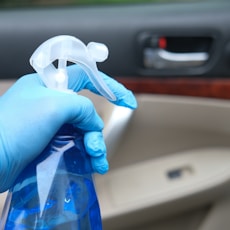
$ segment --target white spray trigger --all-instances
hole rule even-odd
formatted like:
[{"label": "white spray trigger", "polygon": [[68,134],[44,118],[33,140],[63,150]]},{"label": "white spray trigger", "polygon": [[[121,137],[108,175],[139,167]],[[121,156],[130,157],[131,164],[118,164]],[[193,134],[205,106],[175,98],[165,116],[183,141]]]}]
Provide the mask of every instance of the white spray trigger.
[{"label": "white spray trigger", "polygon": [[[106,98],[111,101],[115,101],[117,99],[113,93],[105,83],[100,74],[97,68],[96,62],[102,62],[106,60],[109,52],[107,47],[101,43],[91,42],[86,46],[83,42],[76,38],[72,36],[65,35],[61,35],[52,38],[46,41],[39,46],[32,55],[30,59],[30,63],[39,75],[47,87],[55,89],[64,91],[68,90],[68,77],[66,69],[67,61],[78,64],[86,73],[92,83],[102,96]],[[58,64],[57,69],[53,63],[57,60]]]},{"label": "white spray trigger", "polygon": [[108,53],[109,54],[107,46],[103,45],[105,44],[100,43],[90,42],[87,46],[88,50],[90,53],[93,59],[97,62],[101,62],[105,61],[108,57]]}]

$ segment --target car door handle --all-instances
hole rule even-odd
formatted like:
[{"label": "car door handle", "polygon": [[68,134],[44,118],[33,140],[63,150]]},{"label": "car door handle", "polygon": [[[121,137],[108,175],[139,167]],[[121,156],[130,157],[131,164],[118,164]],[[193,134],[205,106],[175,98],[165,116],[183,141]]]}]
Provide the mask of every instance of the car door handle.
[{"label": "car door handle", "polygon": [[209,58],[209,54],[205,52],[200,52],[182,53],[178,53],[170,52],[166,50],[158,48],[145,48],[144,51],[144,65],[146,68],[165,69],[173,68],[194,67],[203,65]]}]

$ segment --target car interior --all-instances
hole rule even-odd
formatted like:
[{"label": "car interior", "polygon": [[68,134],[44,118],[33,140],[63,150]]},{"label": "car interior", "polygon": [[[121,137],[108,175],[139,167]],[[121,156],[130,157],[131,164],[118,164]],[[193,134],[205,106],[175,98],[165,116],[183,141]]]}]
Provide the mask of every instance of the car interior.
[{"label": "car interior", "polygon": [[[29,63],[29,59],[35,49],[44,41],[54,36],[63,34],[75,36],[86,44],[91,41],[102,42],[109,47],[109,59],[105,62],[98,64],[98,68],[123,84],[135,93],[139,105],[135,111],[114,105],[102,98],[86,91],[80,92],[91,99],[105,123],[104,134],[107,146],[110,169],[106,175],[95,175],[95,183],[99,200],[104,230],[228,230],[230,226],[230,26],[230,2],[226,0],[203,0],[113,1],[107,1],[78,1],[47,1],[26,1],[22,4],[16,1],[0,3],[0,94],[4,93],[19,77],[34,71]],[[0,195],[0,214],[3,208],[6,192]]]}]

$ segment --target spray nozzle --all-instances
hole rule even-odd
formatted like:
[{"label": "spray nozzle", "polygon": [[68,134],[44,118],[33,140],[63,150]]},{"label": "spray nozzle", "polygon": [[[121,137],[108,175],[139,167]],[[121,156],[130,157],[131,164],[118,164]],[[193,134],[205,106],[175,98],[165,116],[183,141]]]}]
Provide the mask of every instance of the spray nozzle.
[{"label": "spray nozzle", "polygon": [[[102,62],[106,60],[109,52],[107,47],[101,43],[91,42],[86,46],[83,42],[76,38],[72,36],[64,35],[60,35],[62,36],[57,36],[50,39],[41,44],[34,52],[30,59],[30,63],[42,79],[45,85],[50,88],[66,91],[64,90],[68,90],[68,77],[66,69],[67,61],[78,64],[87,74],[93,84],[98,91],[106,98],[111,101],[115,101],[116,97],[103,80],[97,68],[96,62]],[[57,59],[57,69],[53,64]]]}]

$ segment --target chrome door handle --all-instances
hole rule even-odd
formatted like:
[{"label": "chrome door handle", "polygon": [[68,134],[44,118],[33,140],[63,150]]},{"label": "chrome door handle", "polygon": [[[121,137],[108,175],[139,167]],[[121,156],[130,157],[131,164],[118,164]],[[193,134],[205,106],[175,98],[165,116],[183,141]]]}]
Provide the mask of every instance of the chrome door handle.
[{"label": "chrome door handle", "polygon": [[203,65],[208,59],[209,58],[209,54],[205,52],[179,53],[175,53],[167,51],[163,49],[155,48],[145,48],[144,51],[144,66],[147,68],[166,69],[173,68],[190,67],[194,67]]}]

